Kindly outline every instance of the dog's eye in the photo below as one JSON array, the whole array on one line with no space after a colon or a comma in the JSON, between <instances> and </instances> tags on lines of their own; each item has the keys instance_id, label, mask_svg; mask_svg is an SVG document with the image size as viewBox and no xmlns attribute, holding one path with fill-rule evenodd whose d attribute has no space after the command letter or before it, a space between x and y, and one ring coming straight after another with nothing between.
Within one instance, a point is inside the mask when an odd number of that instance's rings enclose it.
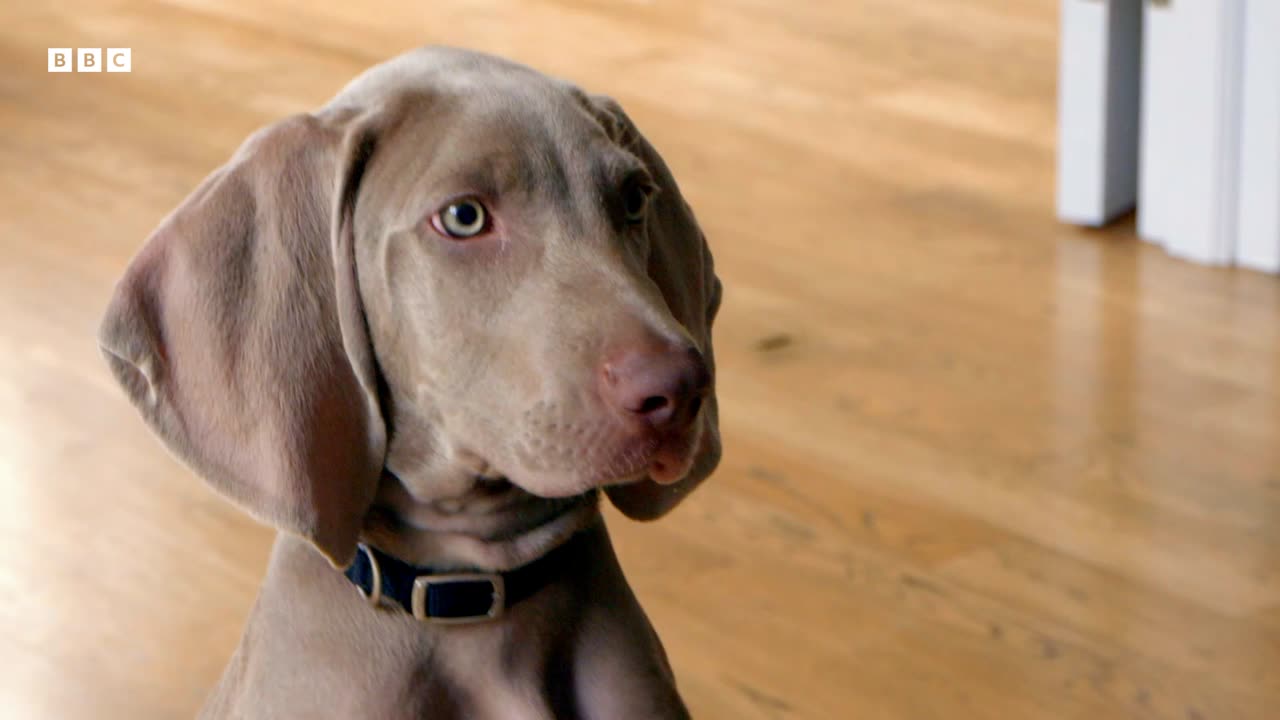
<instances>
[{"instance_id":1,"label":"dog's eye","mask_svg":"<svg viewBox=\"0 0 1280 720\"><path fill-rule=\"evenodd\" d=\"M450 204L431 218L432 224L438 232L448 237L456 239L465 239L475 237L486 231L489 223L488 214L483 204L475 199L465 199Z\"/></svg>"},{"instance_id":2,"label":"dog's eye","mask_svg":"<svg viewBox=\"0 0 1280 720\"><path fill-rule=\"evenodd\" d=\"M624 186L622 193L623 209L627 224L638 224L644 220L647 212L651 189L644 181L637 179L629 180Z\"/></svg>"}]
</instances>

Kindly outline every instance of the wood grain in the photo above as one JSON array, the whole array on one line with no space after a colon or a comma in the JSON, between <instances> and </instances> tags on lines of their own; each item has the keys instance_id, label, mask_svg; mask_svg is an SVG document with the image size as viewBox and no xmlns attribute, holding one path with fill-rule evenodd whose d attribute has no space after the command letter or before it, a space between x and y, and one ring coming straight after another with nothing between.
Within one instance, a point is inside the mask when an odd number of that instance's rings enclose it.
<instances>
[{"instance_id":1,"label":"wood grain","mask_svg":"<svg viewBox=\"0 0 1280 720\"><path fill-rule=\"evenodd\" d=\"M1051 221L1057 2L1044 0L781 2L777 0L573 0L320 4L288 0L112 0L0 5L0 598L0 716L16 718L150 718L191 716L234 647L264 567L271 534L223 503L163 451L112 384L91 338L111 285L148 231L257 126L319 104L366 66L421 43L461 44L506 55L617 97L666 156L710 235L728 292L716 334L726 458L718 476L667 521L641 526L610 518L624 566L663 636L694 714L702 718L901 718L1267 720L1280 704L1280 283L1258 274L1186 266L1134 241L1130 228L1087 234ZM132 74L46 74L46 47L133 47Z\"/></svg>"}]
</instances>

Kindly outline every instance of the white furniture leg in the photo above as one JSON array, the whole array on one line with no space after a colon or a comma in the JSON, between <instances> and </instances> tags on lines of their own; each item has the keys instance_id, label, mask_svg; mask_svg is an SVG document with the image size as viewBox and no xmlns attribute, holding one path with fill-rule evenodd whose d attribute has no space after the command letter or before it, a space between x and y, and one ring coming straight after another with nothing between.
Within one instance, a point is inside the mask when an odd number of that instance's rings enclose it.
<instances>
[{"instance_id":1,"label":"white furniture leg","mask_svg":"<svg viewBox=\"0 0 1280 720\"><path fill-rule=\"evenodd\" d=\"M1238 231L1236 249L1236 260L1239 265L1280 274L1280 0L1247 0L1245 19L1241 147L1240 163Z\"/></svg>"},{"instance_id":2,"label":"white furniture leg","mask_svg":"<svg viewBox=\"0 0 1280 720\"><path fill-rule=\"evenodd\" d=\"M1074 224L1098 226L1133 207L1136 202L1140 39L1141 35L1141 12L1136 0L1105 2L1097 0L1062 0L1059 87L1057 210L1059 219Z\"/></svg>"}]
</instances>

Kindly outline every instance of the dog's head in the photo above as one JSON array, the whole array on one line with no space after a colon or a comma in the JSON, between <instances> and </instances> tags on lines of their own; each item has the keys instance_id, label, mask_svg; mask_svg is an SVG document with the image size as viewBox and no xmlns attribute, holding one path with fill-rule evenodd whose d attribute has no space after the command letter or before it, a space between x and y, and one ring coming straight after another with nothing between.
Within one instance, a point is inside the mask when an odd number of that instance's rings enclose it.
<instances>
[{"instance_id":1,"label":"dog's head","mask_svg":"<svg viewBox=\"0 0 1280 720\"><path fill-rule=\"evenodd\" d=\"M503 60L458 50L428 49L408 54L363 74L322 110L262 129L163 222L129 266L106 313L99 339L114 372L146 419L172 449L219 489L268 522L311 539L337 566L348 562L384 467L416 494L432 496L432 485L500 475L537 496L567 496L603 488L623 511L636 519L661 516L714 469L720 454L710 331L721 294L705 239L663 161L616 104Z\"/></svg>"}]
</instances>

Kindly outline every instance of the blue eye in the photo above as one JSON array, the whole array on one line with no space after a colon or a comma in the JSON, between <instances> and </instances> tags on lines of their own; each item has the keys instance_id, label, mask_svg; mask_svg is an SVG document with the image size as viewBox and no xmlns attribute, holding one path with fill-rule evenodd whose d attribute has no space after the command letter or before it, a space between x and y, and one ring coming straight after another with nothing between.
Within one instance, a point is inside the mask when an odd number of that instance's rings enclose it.
<instances>
[{"instance_id":1,"label":"blue eye","mask_svg":"<svg viewBox=\"0 0 1280 720\"><path fill-rule=\"evenodd\" d=\"M474 199L464 199L451 204L435 215L432 219L432 223L439 232L451 238L458 239L464 239L477 236L488 230L488 214L482 203Z\"/></svg>"}]
</instances>

